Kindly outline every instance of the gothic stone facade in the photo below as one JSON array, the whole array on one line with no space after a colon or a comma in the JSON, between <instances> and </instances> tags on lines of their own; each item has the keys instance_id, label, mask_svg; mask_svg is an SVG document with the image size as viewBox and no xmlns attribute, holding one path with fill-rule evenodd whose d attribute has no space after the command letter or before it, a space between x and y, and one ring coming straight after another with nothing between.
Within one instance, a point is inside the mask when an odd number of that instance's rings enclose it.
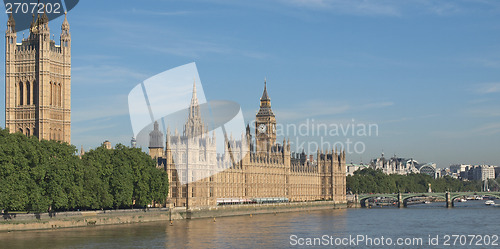
<instances>
[{"instance_id":1,"label":"gothic stone facade","mask_svg":"<svg viewBox=\"0 0 500 249\"><path fill-rule=\"evenodd\" d=\"M175 206L204 207L217 205L218 200L225 198L247 199L258 198L287 198L291 201L333 200L342 204L346 201L345 152L336 151L316 152L316 160L310 160L314 157L304 153L298 154L290 152L290 143L285 140L281 144L276 142L276 120L271 108L271 103L265 86L256 119L255 142L253 139L249 125L239 141L232 138L225 140L228 144L223 154L216 154L216 138L214 133L207 132L200 117L196 91L194 87L188 118L182 135L177 130L172 134L167 130L165 148L163 144L163 134L159 131L157 122L150 134L150 155L158 161L158 167L167 171L170 183L170 189L167 200ZM187 184L183 184L188 180L193 180ZM242 157L237 161L231 159Z\"/></svg>"},{"instance_id":2,"label":"gothic stone facade","mask_svg":"<svg viewBox=\"0 0 500 249\"><path fill-rule=\"evenodd\" d=\"M33 18L27 39L22 39L22 43L17 43L17 37L14 17L10 16L8 21L6 33L5 75L6 93L6 113L6 127L12 132L20 132L29 136L34 135L40 139L64 141L70 144L71 136L71 37L69 31L69 24L66 15L61 28L60 45L56 45L54 40L50 40L50 33L47 16L43 14Z\"/></svg>"}]
</instances>

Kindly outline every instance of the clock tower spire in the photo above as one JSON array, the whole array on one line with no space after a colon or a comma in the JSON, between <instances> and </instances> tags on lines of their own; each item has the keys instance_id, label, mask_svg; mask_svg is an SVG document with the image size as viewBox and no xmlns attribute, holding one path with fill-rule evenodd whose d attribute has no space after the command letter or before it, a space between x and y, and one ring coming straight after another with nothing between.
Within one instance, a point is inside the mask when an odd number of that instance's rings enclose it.
<instances>
[{"instance_id":1,"label":"clock tower spire","mask_svg":"<svg viewBox=\"0 0 500 249\"><path fill-rule=\"evenodd\" d=\"M257 146L257 152L270 152L271 148L276 142L276 121L275 116L271 108L271 100L269 97L267 90L267 83L265 79L264 86L264 90L261 98L260 99L260 108L256 116L255 125L256 129L255 134Z\"/></svg>"}]
</instances>

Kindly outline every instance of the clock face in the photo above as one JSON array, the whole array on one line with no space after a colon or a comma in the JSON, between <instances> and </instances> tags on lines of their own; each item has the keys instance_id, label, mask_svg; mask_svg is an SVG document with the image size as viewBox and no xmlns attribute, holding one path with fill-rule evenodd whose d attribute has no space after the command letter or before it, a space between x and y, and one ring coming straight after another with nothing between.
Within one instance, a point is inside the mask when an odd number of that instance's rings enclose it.
<instances>
[{"instance_id":1,"label":"clock face","mask_svg":"<svg viewBox=\"0 0 500 249\"><path fill-rule=\"evenodd\" d=\"M258 127L259 134L260 133L265 133L267 128L265 124L260 124Z\"/></svg>"}]
</instances>

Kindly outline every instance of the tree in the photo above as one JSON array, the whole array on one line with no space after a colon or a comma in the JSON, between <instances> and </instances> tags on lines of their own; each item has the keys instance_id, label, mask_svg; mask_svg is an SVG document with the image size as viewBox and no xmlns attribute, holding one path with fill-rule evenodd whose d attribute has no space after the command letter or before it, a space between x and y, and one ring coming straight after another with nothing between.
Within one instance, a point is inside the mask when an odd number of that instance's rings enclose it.
<instances>
[{"instance_id":1,"label":"tree","mask_svg":"<svg viewBox=\"0 0 500 249\"><path fill-rule=\"evenodd\" d=\"M0 187L0 209L8 211L29 211L34 212L57 211L81 209L102 209L131 207L134 199L137 207L143 207L152 202L165 202L168 192L168 181L166 172L156 168L156 164L149 155L136 148L130 148L120 144L114 149L109 150L102 146L88 152L80 159L77 155L75 146L55 141L39 140L35 137L28 137L19 133L10 134L7 129L0 129Z\"/></svg>"},{"instance_id":2,"label":"tree","mask_svg":"<svg viewBox=\"0 0 500 249\"><path fill-rule=\"evenodd\" d=\"M384 193L407 192L427 192L429 182L430 183L434 192L444 192L449 190L454 192L463 191L481 191L481 183L477 181L463 181L446 176L442 178L434 179L430 176L425 174L417 174L399 175L395 174L389 175L384 174L381 170L376 170L368 168L356 171L352 176L347 176L347 189L355 193Z\"/></svg>"}]
</instances>

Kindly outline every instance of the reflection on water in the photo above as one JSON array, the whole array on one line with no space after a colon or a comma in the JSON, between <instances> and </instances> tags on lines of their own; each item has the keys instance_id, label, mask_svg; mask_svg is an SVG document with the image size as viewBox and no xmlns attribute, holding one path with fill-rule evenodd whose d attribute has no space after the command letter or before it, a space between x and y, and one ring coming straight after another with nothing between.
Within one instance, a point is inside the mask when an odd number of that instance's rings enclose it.
<instances>
[{"instance_id":1,"label":"reflection on water","mask_svg":"<svg viewBox=\"0 0 500 249\"><path fill-rule=\"evenodd\" d=\"M444 208L444 203L438 203L414 205L406 209L386 208L330 210L318 211L285 213L217 218L215 222L211 219L185 220L174 221L173 227L167 222L162 222L66 229L46 231L36 231L0 233L1 248L162 248L290 248L290 235L294 234L300 237L320 237L324 234L337 237L345 237L361 234L371 236L400 237L421 237L427 239L429 235L460 234L498 234L500 224L493 218L498 216L500 208L485 206L483 201L470 201L463 203L456 203L456 208L450 209Z\"/></svg>"}]
</instances>

